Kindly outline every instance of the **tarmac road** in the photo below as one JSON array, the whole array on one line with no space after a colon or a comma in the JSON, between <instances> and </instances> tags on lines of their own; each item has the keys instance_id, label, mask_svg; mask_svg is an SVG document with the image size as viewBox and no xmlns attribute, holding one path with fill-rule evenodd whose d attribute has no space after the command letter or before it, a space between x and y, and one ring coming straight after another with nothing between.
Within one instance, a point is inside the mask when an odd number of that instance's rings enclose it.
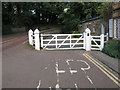
<instances>
[{"instance_id":1,"label":"tarmac road","mask_svg":"<svg viewBox=\"0 0 120 90\"><path fill-rule=\"evenodd\" d=\"M73 88L76 90L79 88L94 88L97 90L97 88L118 88L119 84L118 82L117 84L117 80L114 75L112 75L100 65L92 59L87 55L85 51L81 50L62 50L52 51L48 51L40 50L42 51L37 51L30 47L27 42L27 36L28 35L24 34L19 36L15 36L16 39L12 39L3 43L2 42L3 47L2 56L2 80L3 78L2 83L3 88L35 88L38 90L41 88L49 88L49 90L53 88ZM7 40L9 39L4 39ZM115 89L110 89L113 90Z\"/></svg>"}]
</instances>

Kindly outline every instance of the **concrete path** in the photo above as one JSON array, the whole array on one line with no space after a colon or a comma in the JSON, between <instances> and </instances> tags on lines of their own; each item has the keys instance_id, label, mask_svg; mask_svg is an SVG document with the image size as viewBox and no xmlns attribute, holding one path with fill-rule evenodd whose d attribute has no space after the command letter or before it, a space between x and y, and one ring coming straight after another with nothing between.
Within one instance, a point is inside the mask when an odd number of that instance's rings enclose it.
<instances>
[{"instance_id":1,"label":"concrete path","mask_svg":"<svg viewBox=\"0 0 120 90\"><path fill-rule=\"evenodd\" d=\"M119 65L120 63L120 59L114 58L111 57L106 54L103 53L99 51L91 51L93 52L89 52L87 53L93 57L98 60L109 68L115 73L118 74L120 74L120 69Z\"/></svg>"}]
</instances>

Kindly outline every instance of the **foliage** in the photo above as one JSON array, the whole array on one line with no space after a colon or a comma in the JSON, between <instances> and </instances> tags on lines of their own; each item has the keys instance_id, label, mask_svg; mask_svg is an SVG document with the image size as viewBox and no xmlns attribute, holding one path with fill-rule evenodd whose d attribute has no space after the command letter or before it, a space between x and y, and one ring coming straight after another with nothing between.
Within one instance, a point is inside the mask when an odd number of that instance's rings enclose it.
<instances>
[{"instance_id":1,"label":"foliage","mask_svg":"<svg viewBox=\"0 0 120 90\"><path fill-rule=\"evenodd\" d=\"M103 52L115 58L120 58L120 42L119 41L111 40L107 42L104 47L102 51Z\"/></svg>"},{"instance_id":2,"label":"foliage","mask_svg":"<svg viewBox=\"0 0 120 90\"><path fill-rule=\"evenodd\" d=\"M77 29L77 26L80 22L78 19L74 18L71 20L67 18L64 20L64 24L62 29L63 31L63 33L70 33L72 30Z\"/></svg>"},{"instance_id":3,"label":"foliage","mask_svg":"<svg viewBox=\"0 0 120 90\"><path fill-rule=\"evenodd\" d=\"M96 43L99 45L100 45L100 41L95 41L95 42L94 41L91 41L91 43L92 45L96 45ZM96 42L96 43L95 42Z\"/></svg>"},{"instance_id":4,"label":"foliage","mask_svg":"<svg viewBox=\"0 0 120 90\"><path fill-rule=\"evenodd\" d=\"M98 12L98 6L99 8L102 3L94 2L93 3L91 2L28 2L3 2L2 5L2 13L3 19L2 21L3 25L11 25L11 27L33 27L38 26L42 24L61 24L63 25L62 30L63 33L70 33L72 29L73 30L77 30L77 26L82 22L80 21L93 17L100 15L96 12ZM64 12L64 10L65 9L68 11ZM68 9L68 10L66 9L67 7Z\"/></svg>"},{"instance_id":5,"label":"foliage","mask_svg":"<svg viewBox=\"0 0 120 90\"><path fill-rule=\"evenodd\" d=\"M72 31L72 34L80 34L80 32L76 30ZM82 36L78 35L76 36L73 37L75 38L80 38Z\"/></svg>"},{"instance_id":6,"label":"foliage","mask_svg":"<svg viewBox=\"0 0 120 90\"><path fill-rule=\"evenodd\" d=\"M102 5L98 7L97 13L102 17L104 21L108 21L112 16L112 9L113 11L112 6L112 2L105 2L103 3L102 4Z\"/></svg>"},{"instance_id":7,"label":"foliage","mask_svg":"<svg viewBox=\"0 0 120 90\"><path fill-rule=\"evenodd\" d=\"M11 26L9 25L3 25L2 28L3 29L2 34L12 34L13 33L11 29Z\"/></svg>"}]
</instances>

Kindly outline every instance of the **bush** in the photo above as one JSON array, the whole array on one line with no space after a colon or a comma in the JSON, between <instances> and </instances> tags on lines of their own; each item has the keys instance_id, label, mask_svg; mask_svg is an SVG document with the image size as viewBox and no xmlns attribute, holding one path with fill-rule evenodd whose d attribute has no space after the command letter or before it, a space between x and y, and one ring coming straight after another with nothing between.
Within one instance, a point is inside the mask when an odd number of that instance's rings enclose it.
<instances>
[{"instance_id":1,"label":"bush","mask_svg":"<svg viewBox=\"0 0 120 90\"><path fill-rule=\"evenodd\" d=\"M111 40L107 42L104 47L102 51L103 52L107 54L112 57L116 58L120 58L120 41L112 40Z\"/></svg>"},{"instance_id":2,"label":"bush","mask_svg":"<svg viewBox=\"0 0 120 90\"><path fill-rule=\"evenodd\" d=\"M76 31L72 31L72 34L80 34L80 32L75 30ZM82 36L78 35L76 36L72 36L75 38L80 38Z\"/></svg>"}]
</instances>

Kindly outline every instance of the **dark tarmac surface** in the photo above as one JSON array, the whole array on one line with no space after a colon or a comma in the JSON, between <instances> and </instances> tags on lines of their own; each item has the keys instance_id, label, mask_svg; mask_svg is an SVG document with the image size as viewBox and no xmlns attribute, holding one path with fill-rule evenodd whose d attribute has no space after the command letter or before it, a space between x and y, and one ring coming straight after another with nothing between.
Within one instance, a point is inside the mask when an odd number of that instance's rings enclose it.
<instances>
[{"instance_id":1,"label":"dark tarmac surface","mask_svg":"<svg viewBox=\"0 0 120 90\"><path fill-rule=\"evenodd\" d=\"M26 35L22 35L20 40L20 38L19 38L10 42L5 43L3 44L2 61L3 69L2 67L3 73L2 71L3 78L2 76L3 81L2 82L3 88L50 88L48 89L55 88L102 88L118 88L118 86L106 75L98 68L92 63L82 54L86 52L83 50L65 50L47 51L43 50L39 51L37 51L31 48L27 43L27 39Z\"/></svg>"}]
</instances>

